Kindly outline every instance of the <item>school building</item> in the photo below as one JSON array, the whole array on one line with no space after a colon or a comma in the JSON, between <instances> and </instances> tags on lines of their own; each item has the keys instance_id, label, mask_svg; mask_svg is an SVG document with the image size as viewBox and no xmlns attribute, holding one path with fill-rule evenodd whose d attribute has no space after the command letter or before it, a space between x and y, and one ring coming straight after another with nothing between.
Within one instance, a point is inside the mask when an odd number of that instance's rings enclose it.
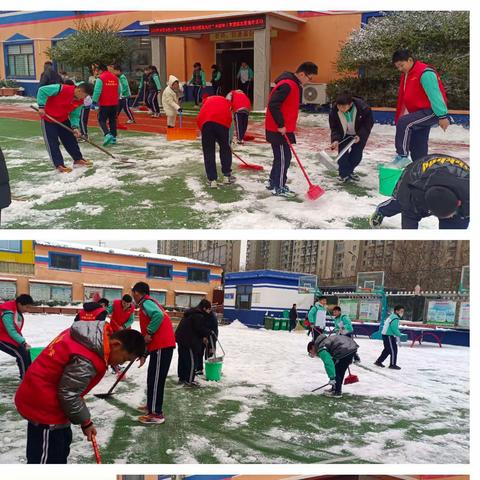
<instances>
[{"instance_id":1,"label":"school building","mask_svg":"<svg viewBox=\"0 0 480 480\"><path fill-rule=\"evenodd\" d=\"M153 64L159 69L162 85L166 84L167 75L173 74L183 81L190 81L194 62L200 62L209 81L211 64L218 64L223 72L223 87L226 91L237 86L237 74L241 62L245 61L254 70L253 91L254 109L259 110L265 108L272 82L282 71L294 69L306 59L319 64L319 75L313 80L319 84L325 84L338 76L335 65L339 48L353 30L358 29L372 17L381 15L381 12L335 11L304 12L300 11L257 11L253 12L237 11L134 11L122 12L100 11L39 11L31 12L9 11L0 13L0 78L15 79L29 96L35 94L44 63L48 58L46 50L60 41L75 33L81 21L113 21L119 28L119 35L128 38L132 48L132 55L123 63L132 80L146 65ZM73 70L64 64L56 66L79 78L86 77L86 73Z\"/></svg>"},{"instance_id":2,"label":"school building","mask_svg":"<svg viewBox=\"0 0 480 480\"><path fill-rule=\"evenodd\" d=\"M186 258L70 243L41 241L0 241L0 299L4 300L11 299L21 293L30 293L35 301L75 303L87 301L98 296L113 300L131 291L131 287L138 281L145 281L151 286L151 295L164 305L184 308L196 305L203 298L215 301L215 292L221 289L222 275L222 268L217 265ZM11 263L18 264L22 261L28 262L29 268L21 271L12 267L8 268L3 264ZM11 262L3 261L4 256L8 256Z\"/></svg>"}]
</instances>

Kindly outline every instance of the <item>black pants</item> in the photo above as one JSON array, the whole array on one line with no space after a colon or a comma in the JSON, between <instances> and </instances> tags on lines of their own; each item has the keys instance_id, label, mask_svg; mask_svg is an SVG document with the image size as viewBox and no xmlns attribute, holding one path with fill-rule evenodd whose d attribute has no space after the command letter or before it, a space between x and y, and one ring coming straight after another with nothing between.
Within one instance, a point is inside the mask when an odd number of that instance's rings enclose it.
<instances>
[{"instance_id":1,"label":"black pants","mask_svg":"<svg viewBox=\"0 0 480 480\"><path fill-rule=\"evenodd\" d=\"M72 440L72 431L70 426L64 428L54 429L47 425L35 425L29 422L27 430L27 444L26 455L28 464L66 464L70 451L70 447Z\"/></svg>"},{"instance_id":2,"label":"black pants","mask_svg":"<svg viewBox=\"0 0 480 480\"><path fill-rule=\"evenodd\" d=\"M81 160L83 157L74 134L54 123L46 121L42 118L41 122L41 126L44 139L47 149L47 151L55 167L64 166L64 159L60 149L60 141L74 161ZM72 128L68 119L62 123L69 128Z\"/></svg>"},{"instance_id":3,"label":"black pants","mask_svg":"<svg viewBox=\"0 0 480 480\"><path fill-rule=\"evenodd\" d=\"M112 106L99 106L98 121L100 126L104 134L105 135L110 134L114 137L117 138L117 106L116 105ZM108 120L108 126L106 125Z\"/></svg>"},{"instance_id":4,"label":"black pants","mask_svg":"<svg viewBox=\"0 0 480 480\"><path fill-rule=\"evenodd\" d=\"M382 363L390 355L390 366L397 365L397 356L398 348L397 344L396 337L389 335L382 335L383 342L384 348L380 356L377 360L377 362Z\"/></svg>"},{"instance_id":5,"label":"black pants","mask_svg":"<svg viewBox=\"0 0 480 480\"><path fill-rule=\"evenodd\" d=\"M296 328L297 321L293 319L290 319L289 326L289 332L290 332Z\"/></svg>"},{"instance_id":6,"label":"black pants","mask_svg":"<svg viewBox=\"0 0 480 480\"><path fill-rule=\"evenodd\" d=\"M358 142L360 143L353 144L349 152L346 152L338 161L339 172L339 176L343 178L348 176L353 173L355 169L360 163L362 159L364 149L367 142ZM339 145L339 153L341 150L341 145Z\"/></svg>"},{"instance_id":7,"label":"black pants","mask_svg":"<svg viewBox=\"0 0 480 480\"><path fill-rule=\"evenodd\" d=\"M0 342L0 350L15 358L19 369L19 375L22 380L26 371L31 364L31 360L29 352L25 347L21 345L17 346L13 344L5 342Z\"/></svg>"},{"instance_id":8,"label":"black pants","mask_svg":"<svg viewBox=\"0 0 480 480\"><path fill-rule=\"evenodd\" d=\"M220 150L221 169L224 176L230 176L232 171L232 155L229 140L229 128L214 122L206 122L202 128L202 145L206 174L209 181L217 180L218 179L216 164L216 144L218 143Z\"/></svg>"},{"instance_id":9,"label":"black pants","mask_svg":"<svg viewBox=\"0 0 480 480\"><path fill-rule=\"evenodd\" d=\"M129 98L122 98L119 100L119 104L117 108L117 115L118 117L123 110L126 114L129 120L134 121L134 117L131 109L129 103Z\"/></svg>"},{"instance_id":10,"label":"black pants","mask_svg":"<svg viewBox=\"0 0 480 480\"><path fill-rule=\"evenodd\" d=\"M193 88L193 94L195 105L199 105L201 102L201 98L202 86L196 85L194 85Z\"/></svg>"},{"instance_id":11,"label":"black pants","mask_svg":"<svg viewBox=\"0 0 480 480\"><path fill-rule=\"evenodd\" d=\"M88 123L90 111L90 107L85 107L85 106L81 108L80 119L80 131L82 135L88 138Z\"/></svg>"},{"instance_id":12,"label":"black pants","mask_svg":"<svg viewBox=\"0 0 480 480\"><path fill-rule=\"evenodd\" d=\"M242 110L235 113L235 120L236 134L237 138L239 141L243 141L246 132L248 127L249 113L248 111Z\"/></svg>"},{"instance_id":13,"label":"black pants","mask_svg":"<svg viewBox=\"0 0 480 480\"><path fill-rule=\"evenodd\" d=\"M239 85L239 86L242 91L250 98L251 92L251 87L252 81L248 81L243 83L241 81Z\"/></svg>"},{"instance_id":14,"label":"black pants","mask_svg":"<svg viewBox=\"0 0 480 480\"><path fill-rule=\"evenodd\" d=\"M179 380L184 382L191 383L195 380L195 355L194 351L190 348L178 344L178 374Z\"/></svg>"},{"instance_id":15,"label":"black pants","mask_svg":"<svg viewBox=\"0 0 480 480\"><path fill-rule=\"evenodd\" d=\"M271 144L272 149L274 158L272 168L270 174L270 182L271 186L277 188L281 188L285 186L287 179L288 168L289 168L291 162L292 154L290 148L285 142L281 144Z\"/></svg>"},{"instance_id":16,"label":"black pants","mask_svg":"<svg viewBox=\"0 0 480 480\"><path fill-rule=\"evenodd\" d=\"M150 110L155 114L159 114L160 110L158 99L158 91L156 90L147 90L147 93L145 102Z\"/></svg>"},{"instance_id":17,"label":"black pants","mask_svg":"<svg viewBox=\"0 0 480 480\"><path fill-rule=\"evenodd\" d=\"M400 203L394 198L391 198L377 206L377 211L385 217L391 217L401 213L401 223L402 229L418 229L419 223L423 217L412 212L408 212L402 211ZM467 229L469 225L469 219L455 215L453 218L439 219L439 229Z\"/></svg>"},{"instance_id":18,"label":"black pants","mask_svg":"<svg viewBox=\"0 0 480 480\"><path fill-rule=\"evenodd\" d=\"M345 374L349 366L352 362L354 357L354 353L352 353L339 360L335 364L336 379L335 393L341 393Z\"/></svg>"},{"instance_id":19,"label":"black pants","mask_svg":"<svg viewBox=\"0 0 480 480\"><path fill-rule=\"evenodd\" d=\"M313 327L311 328L312 334L312 340L315 341L319 335L320 335L324 333L323 329L322 329L318 327Z\"/></svg>"},{"instance_id":20,"label":"black pants","mask_svg":"<svg viewBox=\"0 0 480 480\"><path fill-rule=\"evenodd\" d=\"M163 404L165 383L172 359L174 347L170 347L157 350L150 353L147 377L147 404L149 413L159 414L163 414Z\"/></svg>"}]
</instances>

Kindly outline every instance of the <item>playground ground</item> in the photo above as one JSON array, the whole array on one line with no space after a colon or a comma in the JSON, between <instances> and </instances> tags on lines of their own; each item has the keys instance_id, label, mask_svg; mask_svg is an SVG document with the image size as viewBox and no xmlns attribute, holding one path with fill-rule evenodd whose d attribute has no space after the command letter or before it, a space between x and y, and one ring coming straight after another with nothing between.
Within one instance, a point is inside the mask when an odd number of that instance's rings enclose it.
<instances>
[{"instance_id":1,"label":"playground ground","mask_svg":"<svg viewBox=\"0 0 480 480\"><path fill-rule=\"evenodd\" d=\"M317 153L329 146L328 116L302 114L299 122L297 151L313 181L327 191L318 201L307 200L304 195L309 187L294 160L289 172L289 186L299 195L293 200L274 197L264 188L272 162L271 147L264 141L263 122L258 119L250 121L249 133L256 139L235 149L245 161L264 166L264 171L243 170L238 168L239 161L234 159L234 171L238 181L236 185L213 190L207 187L200 141L167 142L165 135L165 119L151 119L143 112L137 112L138 124L119 131L118 146L108 147L112 153L136 160L136 164L127 168L84 142L80 145L85 157L94 161L94 167L75 169L71 174L60 174L53 170L41 134L38 115L29 108L32 99L0 101L0 145L6 157L14 200L11 207L2 211L2 228L21 229L27 228L42 229L108 229L119 228L157 229L200 228L204 229L271 228L368 228L368 219L378 203L388 198L378 193L378 164L392 161L395 128L387 125L375 125L358 172L362 178L360 183L341 185L336 182L337 172L329 170L318 162ZM469 130L455 124L445 134L439 127L431 130L430 152L450 154L469 161ZM91 139L99 144L103 140L100 130L94 126L96 113L92 113ZM400 228L400 217L385 220L382 228ZM422 221L420 228L437 228L437 221L431 218ZM185 118L185 126L195 127L194 117Z\"/></svg>"},{"instance_id":2,"label":"playground ground","mask_svg":"<svg viewBox=\"0 0 480 480\"><path fill-rule=\"evenodd\" d=\"M310 391L327 381L321 360L308 358L306 350L307 338L306 333L249 329L238 322L220 328L219 337L226 352L221 383L200 380L202 388L192 390L177 386L175 353L166 387L165 406L166 423L161 426L145 426L138 423L136 407L145 401L146 369L132 368L112 399L107 401L88 395L87 401L98 430L98 440L104 463L398 463L469 463L469 348L446 345L442 348L429 343L411 348L406 343L399 351L400 372L372 366L382 347L379 341L358 337L361 366L352 366L352 373L359 376L361 382L344 387L344 398L334 399ZM18 382L16 365L11 357L0 354L0 435L3 441L0 447L0 463L24 463L26 422L16 412L12 401ZM59 332L71 324L72 317L57 315L27 315L24 334L32 346L44 346ZM78 427L74 427L74 437L70 458L70 463L95 463L91 448ZM108 373L94 391L106 392L116 379Z\"/></svg>"}]
</instances>

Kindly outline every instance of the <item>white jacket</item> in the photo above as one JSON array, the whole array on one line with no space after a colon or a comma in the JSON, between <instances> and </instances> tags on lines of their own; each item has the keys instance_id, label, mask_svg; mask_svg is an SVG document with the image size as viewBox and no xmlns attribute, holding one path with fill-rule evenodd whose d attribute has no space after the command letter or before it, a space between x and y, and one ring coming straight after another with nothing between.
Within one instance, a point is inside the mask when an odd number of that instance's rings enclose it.
<instances>
[{"instance_id":1,"label":"white jacket","mask_svg":"<svg viewBox=\"0 0 480 480\"><path fill-rule=\"evenodd\" d=\"M167 86L163 92L162 97L162 105L166 115L168 116L175 115L180 107L178 98L183 95L181 95L181 89L177 92L171 88L174 82L179 81L176 77L170 74L167 84Z\"/></svg>"}]
</instances>

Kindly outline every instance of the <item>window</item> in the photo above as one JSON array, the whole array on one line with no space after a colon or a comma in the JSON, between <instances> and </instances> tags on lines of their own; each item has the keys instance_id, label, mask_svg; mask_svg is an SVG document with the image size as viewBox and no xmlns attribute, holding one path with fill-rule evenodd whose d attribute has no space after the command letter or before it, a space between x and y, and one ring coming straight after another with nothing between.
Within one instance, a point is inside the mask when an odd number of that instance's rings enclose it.
<instances>
[{"instance_id":1,"label":"window","mask_svg":"<svg viewBox=\"0 0 480 480\"><path fill-rule=\"evenodd\" d=\"M33 43L28 43L26 44L9 45L6 47L7 65L7 76L16 77L35 77Z\"/></svg>"},{"instance_id":2,"label":"window","mask_svg":"<svg viewBox=\"0 0 480 480\"><path fill-rule=\"evenodd\" d=\"M15 298L16 298L16 282L14 281L0 281L0 300L4 301L11 300Z\"/></svg>"},{"instance_id":3,"label":"window","mask_svg":"<svg viewBox=\"0 0 480 480\"><path fill-rule=\"evenodd\" d=\"M149 263L147 265L147 278L163 278L172 279L172 265L165 265Z\"/></svg>"},{"instance_id":4,"label":"window","mask_svg":"<svg viewBox=\"0 0 480 480\"><path fill-rule=\"evenodd\" d=\"M80 255L64 254L59 253L49 252L49 267L55 269L70 270L79 271L82 269L80 268L81 256Z\"/></svg>"},{"instance_id":5,"label":"window","mask_svg":"<svg viewBox=\"0 0 480 480\"><path fill-rule=\"evenodd\" d=\"M188 308L195 307L206 295L194 294L189 294L177 293L175 297L175 306L178 307Z\"/></svg>"},{"instance_id":6,"label":"window","mask_svg":"<svg viewBox=\"0 0 480 480\"><path fill-rule=\"evenodd\" d=\"M0 240L0 249L1 251L5 251L17 253L21 253L22 251L22 245L20 240Z\"/></svg>"},{"instance_id":7,"label":"window","mask_svg":"<svg viewBox=\"0 0 480 480\"><path fill-rule=\"evenodd\" d=\"M85 286L84 289L84 301L93 301L93 298L98 297L107 299L111 302L116 299L122 298L122 289L118 288L113 288Z\"/></svg>"},{"instance_id":8,"label":"window","mask_svg":"<svg viewBox=\"0 0 480 480\"><path fill-rule=\"evenodd\" d=\"M72 301L72 287L68 286L52 284L32 283L30 286L30 294L34 301L44 302L45 301L57 301L64 302L68 303Z\"/></svg>"},{"instance_id":9,"label":"window","mask_svg":"<svg viewBox=\"0 0 480 480\"><path fill-rule=\"evenodd\" d=\"M189 268L187 270L187 279L188 281L209 283L209 275L210 271L205 269Z\"/></svg>"},{"instance_id":10,"label":"window","mask_svg":"<svg viewBox=\"0 0 480 480\"><path fill-rule=\"evenodd\" d=\"M165 306L166 302L166 292L156 291L151 291L150 294L151 297L158 301L161 305Z\"/></svg>"},{"instance_id":11,"label":"window","mask_svg":"<svg viewBox=\"0 0 480 480\"><path fill-rule=\"evenodd\" d=\"M247 310L251 310L252 296L252 289L253 289L252 285L238 285L236 288L236 298L235 307L238 309Z\"/></svg>"}]
</instances>

